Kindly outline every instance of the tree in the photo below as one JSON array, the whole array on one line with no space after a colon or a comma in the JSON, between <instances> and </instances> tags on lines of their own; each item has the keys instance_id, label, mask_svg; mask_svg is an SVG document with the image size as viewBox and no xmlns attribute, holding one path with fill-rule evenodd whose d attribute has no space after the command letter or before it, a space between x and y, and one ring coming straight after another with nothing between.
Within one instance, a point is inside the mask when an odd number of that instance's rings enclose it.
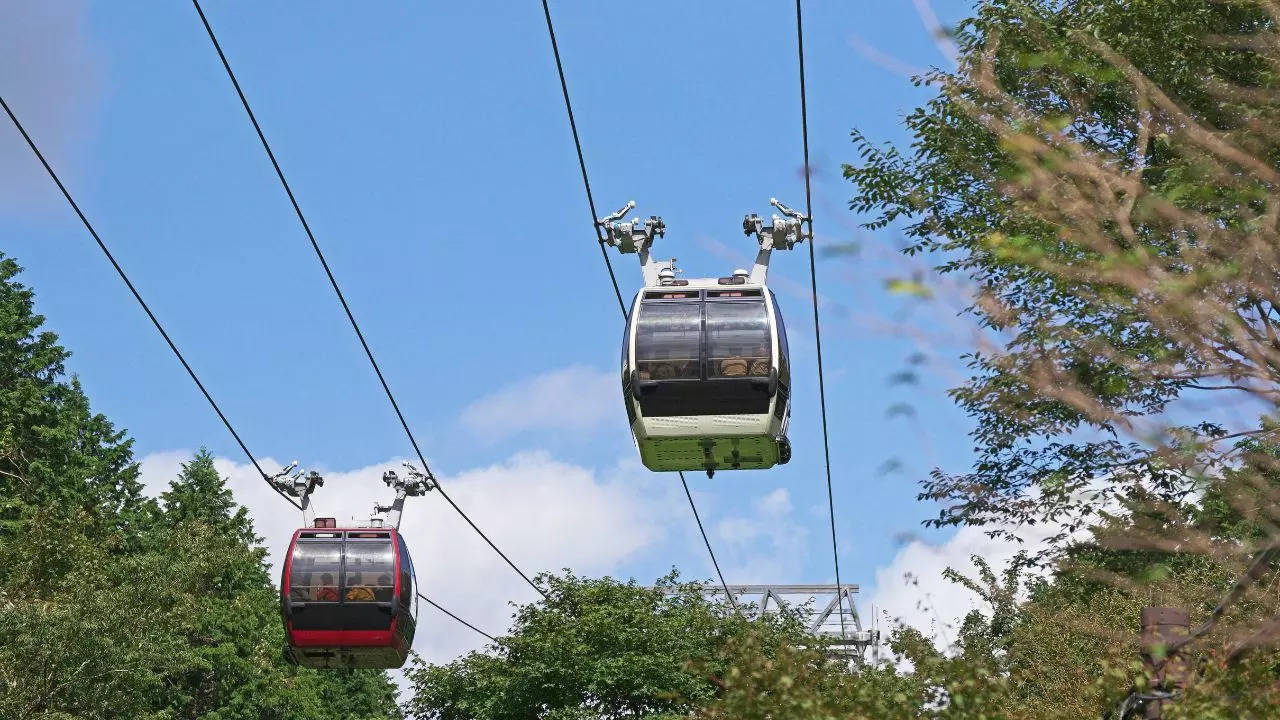
<instances>
[{"instance_id":1,"label":"tree","mask_svg":"<svg viewBox=\"0 0 1280 720\"><path fill-rule=\"evenodd\" d=\"M52 333L41 332L32 292L15 281L17 264L0 258L0 520L0 710L0 717L101 719L127 717L202 718L397 718L394 690L384 673L364 671L325 673L286 665L281 658L283 631L264 551L244 508L238 506L206 450L195 455L163 495L164 507L143 496L128 437L91 408L78 383L64 379L66 353Z\"/></svg>"},{"instance_id":2,"label":"tree","mask_svg":"<svg viewBox=\"0 0 1280 720\"><path fill-rule=\"evenodd\" d=\"M369 671L316 671L286 665L280 656L284 641L277 596L263 560L266 551L247 539L253 537L253 526L235 504L199 520L184 516L192 505L208 509L225 494L223 481L200 476L212 469L212 458L203 452L186 465L165 496L186 501L167 508L138 539L121 532L86 534L83 510L71 515L57 506L36 512L21 542L8 544L0 555L9 572L0 609L0 633L8 640L0 645L0 717L59 717L104 718L158 716L178 718L399 718L394 689L384 673Z\"/></svg>"},{"instance_id":3,"label":"tree","mask_svg":"<svg viewBox=\"0 0 1280 720\"><path fill-rule=\"evenodd\" d=\"M606 578L596 580L581 578L567 572L562 575L543 574L536 580L549 597L518 609L512 630L483 653L474 652L448 665L434 666L417 661L407 674L415 693L405 708L413 717L447 720L487 720L647 718L680 718L718 693L718 678L729 665L722 652L752 632L760 633L770 653L781 644L815 643L791 617L770 615L754 624L741 618L725 603L708 601L694 585L677 584L674 573L661 581L655 590Z\"/></svg>"},{"instance_id":4,"label":"tree","mask_svg":"<svg viewBox=\"0 0 1280 720\"><path fill-rule=\"evenodd\" d=\"M34 311L34 293L14 279L21 270L16 262L0 253L0 543L8 542L22 527L24 517L34 508L54 503L83 508L91 520L120 523L136 520L146 505L131 454L131 441L100 414L93 413L77 379L66 379L65 361L71 354L61 346L55 333L40 330L45 319Z\"/></svg>"},{"instance_id":5,"label":"tree","mask_svg":"<svg viewBox=\"0 0 1280 720\"><path fill-rule=\"evenodd\" d=\"M226 480L220 476L214 465L214 456L206 449L201 448L190 462L182 464L180 475L172 481L168 490L160 495L165 517L171 524L200 523L225 533L230 537L252 544L260 543L261 539L255 533L246 508L238 506L231 491L226 485Z\"/></svg>"},{"instance_id":6,"label":"tree","mask_svg":"<svg viewBox=\"0 0 1280 720\"><path fill-rule=\"evenodd\" d=\"M934 71L918 81L938 88L937 96L905 119L914 140L909 151L874 144L854 131L861 162L844 170L859 189L851 207L876 214L870 227L902 226L911 253L936 252L942 272L963 275L975 288L971 312L987 331L983 344L966 357L975 374L952 394L976 421L977 461L968 473L936 472L921 497L944 504L935 524L1066 522L1068 531L1082 529L1119 495L1139 484L1172 501L1237 456L1221 447L1227 435L1274 433L1274 425L1186 413L1189 396L1211 396L1215 405L1248 397L1269 414L1280 390L1276 276L1280 270L1275 215L1280 209L1274 63L1275 4L1243 0L990 0L958 28L961 62L956 72Z\"/></svg>"},{"instance_id":7,"label":"tree","mask_svg":"<svg viewBox=\"0 0 1280 720\"><path fill-rule=\"evenodd\" d=\"M944 710L995 700L987 717L1078 717L1110 710L1129 684L1141 689L1150 682L1134 664L1138 610L1144 605L1180 604L1204 622L1185 651L1198 659L1191 687L1167 713L1189 717L1270 717L1278 712L1274 681L1280 610L1270 592L1280 554L1280 457L1275 450L1280 393L1280 97L1277 92L1279 4L1267 0L988 0L955 33L962 54L956 72L934 71L919 79L938 94L907 117L911 148L878 145L853 132L861 161L844 169L859 190L850 207L874 214L870 228L899 227L910 240L907 253L933 253L941 273L961 276L974 287L969 310L985 333L967 358L974 374L952 394L976 421L977 462L965 473L934 472L920 498L944 505L932 523L984 525L1008 536L1029 524L1058 523L1063 530L1047 565L1053 574L1004 616L968 619L960 654L916 669L914 676L945 693L932 702ZM1000 677L1005 686L981 685L980 677ZM963 696L950 683L967 678ZM967 656L980 664L950 666Z\"/></svg>"}]
</instances>

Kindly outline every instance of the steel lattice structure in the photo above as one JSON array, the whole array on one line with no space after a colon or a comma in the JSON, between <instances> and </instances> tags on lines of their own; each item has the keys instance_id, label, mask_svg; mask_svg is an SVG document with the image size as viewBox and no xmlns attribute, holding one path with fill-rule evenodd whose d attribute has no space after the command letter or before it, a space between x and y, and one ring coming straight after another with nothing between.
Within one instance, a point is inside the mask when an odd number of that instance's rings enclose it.
<instances>
[{"instance_id":1,"label":"steel lattice structure","mask_svg":"<svg viewBox=\"0 0 1280 720\"><path fill-rule=\"evenodd\" d=\"M859 589L856 584L830 585L730 584L723 587L716 585L707 585L698 587L705 596L723 595L727 590L747 617L758 617L770 611L798 613L811 633L827 640L825 647L828 657L846 662L852 667L860 667L864 661L867 649L878 641L877 633L862 628L853 597ZM656 588L668 592L675 592L675 587ZM846 627L842 636L841 619Z\"/></svg>"}]
</instances>

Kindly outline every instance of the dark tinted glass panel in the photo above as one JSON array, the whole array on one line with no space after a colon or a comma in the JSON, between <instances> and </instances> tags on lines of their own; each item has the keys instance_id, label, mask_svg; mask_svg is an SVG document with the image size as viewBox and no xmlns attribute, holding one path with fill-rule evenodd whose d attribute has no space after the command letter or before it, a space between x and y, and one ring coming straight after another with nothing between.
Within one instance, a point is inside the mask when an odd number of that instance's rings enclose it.
<instances>
[{"instance_id":1,"label":"dark tinted glass panel","mask_svg":"<svg viewBox=\"0 0 1280 720\"><path fill-rule=\"evenodd\" d=\"M400 603L406 609L410 609L414 598L413 575L413 565L407 547L402 537L398 536L400 559Z\"/></svg>"},{"instance_id":2,"label":"dark tinted glass panel","mask_svg":"<svg viewBox=\"0 0 1280 720\"><path fill-rule=\"evenodd\" d=\"M775 295L770 290L770 295L774 310L776 328L778 336L779 350L779 377L782 384L789 386L790 378L789 347L783 315Z\"/></svg>"},{"instance_id":3,"label":"dark tinted glass panel","mask_svg":"<svg viewBox=\"0 0 1280 720\"><path fill-rule=\"evenodd\" d=\"M700 377L699 361L701 341L702 303L696 300L686 301L641 303L636 332L636 369L641 380L696 379Z\"/></svg>"},{"instance_id":4,"label":"dark tinted glass panel","mask_svg":"<svg viewBox=\"0 0 1280 720\"><path fill-rule=\"evenodd\" d=\"M393 549L390 540L349 540L346 547L346 559L344 579L344 600L348 603L377 602L390 602L394 593L394 579L395 565Z\"/></svg>"},{"instance_id":5,"label":"dark tinted glass panel","mask_svg":"<svg viewBox=\"0 0 1280 720\"><path fill-rule=\"evenodd\" d=\"M390 606L380 605L376 603L348 602L341 605L342 630L387 630L391 627L392 618Z\"/></svg>"},{"instance_id":6,"label":"dark tinted glass panel","mask_svg":"<svg viewBox=\"0 0 1280 720\"><path fill-rule=\"evenodd\" d=\"M705 415L760 414L768 413L770 401L767 378L721 378L693 383L661 383L650 392L643 394L640 401L641 411L646 417L660 417Z\"/></svg>"},{"instance_id":7,"label":"dark tinted glass panel","mask_svg":"<svg viewBox=\"0 0 1280 720\"><path fill-rule=\"evenodd\" d=\"M342 542L308 541L299 541L295 546L290 565L290 575L289 582L291 599L304 602L339 602L339 582L342 553Z\"/></svg>"},{"instance_id":8,"label":"dark tinted glass panel","mask_svg":"<svg viewBox=\"0 0 1280 720\"><path fill-rule=\"evenodd\" d=\"M763 300L728 302L709 302L706 306L708 369L708 377L768 377L771 366L771 340L766 307Z\"/></svg>"}]
</instances>

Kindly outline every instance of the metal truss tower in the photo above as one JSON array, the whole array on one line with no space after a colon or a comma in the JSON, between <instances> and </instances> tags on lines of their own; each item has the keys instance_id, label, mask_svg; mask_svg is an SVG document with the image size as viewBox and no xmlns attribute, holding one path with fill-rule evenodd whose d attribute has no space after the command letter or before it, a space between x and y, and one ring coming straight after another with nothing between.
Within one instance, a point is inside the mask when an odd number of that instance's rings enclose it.
<instances>
[{"instance_id":1,"label":"metal truss tower","mask_svg":"<svg viewBox=\"0 0 1280 720\"><path fill-rule=\"evenodd\" d=\"M861 667L865 661L867 649L879 642L878 633L862 628L853 596L858 592L857 584L829 585L729 585L725 587L708 585L698 587L708 597L723 595L726 589L749 618L756 618L768 612L785 612L798 614L811 633L826 640L825 651L830 659L846 663L851 670ZM843 618L845 629L842 637L841 622Z\"/></svg>"}]
</instances>

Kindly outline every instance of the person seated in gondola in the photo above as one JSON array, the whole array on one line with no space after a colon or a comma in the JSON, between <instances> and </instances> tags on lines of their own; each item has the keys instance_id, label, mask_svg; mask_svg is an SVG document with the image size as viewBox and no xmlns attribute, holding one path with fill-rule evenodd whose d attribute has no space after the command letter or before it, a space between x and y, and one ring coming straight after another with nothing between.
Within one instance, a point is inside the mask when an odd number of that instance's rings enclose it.
<instances>
[{"instance_id":1,"label":"person seated in gondola","mask_svg":"<svg viewBox=\"0 0 1280 720\"><path fill-rule=\"evenodd\" d=\"M378 577L374 592L377 601L382 602L391 602L394 591L394 585L392 580L392 576L388 573L381 573Z\"/></svg>"},{"instance_id":2,"label":"person seated in gondola","mask_svg":"<svg viewBox=\"0 0 1280 720\"><path fill-rule=\"evenodd\" d=\"M361 573L357 572L351 574L348 579L347 589L345 599L348 602L373 602L375 599L373 590L369 587L362 584L362 577Z\"/></svg>"},{"instance_id":3,"label":"person seated in gondola","mask_svg":"<svg viewBox=\"0 0 1280 720\"><path fill-rule=\"evenodd\" d=\"M748 357L737 355L719 361L720 377L768 376L770 368L769 349L763 345L757 345Z\"/></svg>"},{"instance_id":4,"label":"person seated in gondola","mask_svg":"<svg viewBox=\"0 0 1280 720\"><path fill-rule=\"evenodd\" d=\"M313 595L313 600L319 602L337 602L339 599L338 591L332 574L328 573L323 573L321 577L321 585L314 590Z\"/></svg>"},{"instance_id":5,"label":"person seated in gondola","mask_svg":"<svg viewBox=\"0 0 1280 720\"><path fill-rule=\"evenodd\" d=\"M755 350L755 354L751 359L749 374L753 376L768 376L771 368L769 348L763 345L759 345Z\"/></svg>"},{"instance_id":6,"label":"person seated in gondola","mask_svg":"<svg viewBox=\"0 0 1280 720\"><path fill-rule=\"evenodd\" d=\"M723 377L741 377L747 374L748 367L746 359L739 357L732 357L720 361L720 375Z\"/></svg>"}]
</instances>

